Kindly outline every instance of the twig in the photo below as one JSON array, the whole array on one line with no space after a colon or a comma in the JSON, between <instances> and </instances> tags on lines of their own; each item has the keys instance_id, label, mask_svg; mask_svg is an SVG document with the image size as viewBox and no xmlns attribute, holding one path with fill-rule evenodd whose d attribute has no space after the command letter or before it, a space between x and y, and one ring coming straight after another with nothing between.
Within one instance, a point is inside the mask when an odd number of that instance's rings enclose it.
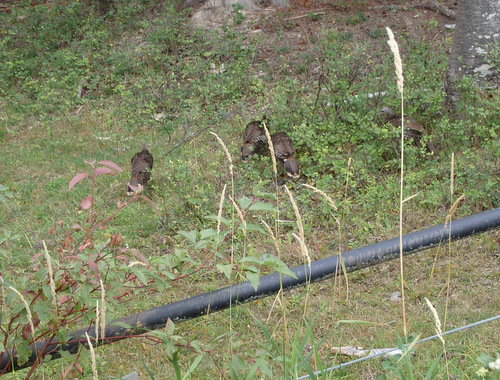
<instances>
[{"instance_id":1,"label":"twig","mask_svg":"<svg viewBox=\"0 0 500 380\"><path fill-rule=\"evenodd\" d=\"M209 125L196 132L189 134L189 136L177 144L172 148L165 153L165 155L167 155L177 148L190 141L206 130L212 127L212 125Z\"/></svg>"},{"instance_id":2,"label":"twig","mask_svg":"<svg viewBox=\"0 0 500 380\"><path fill-rule=\"evenodd\" d=\"M323 15L326 13L324 12L319 12L326 9L325 7L325 9L315 10L313 10L305 14L298 16L296 16L285 19L285 21L290 21L306 17L312 17L316 16Z\"/></svg>"}]
</instances>

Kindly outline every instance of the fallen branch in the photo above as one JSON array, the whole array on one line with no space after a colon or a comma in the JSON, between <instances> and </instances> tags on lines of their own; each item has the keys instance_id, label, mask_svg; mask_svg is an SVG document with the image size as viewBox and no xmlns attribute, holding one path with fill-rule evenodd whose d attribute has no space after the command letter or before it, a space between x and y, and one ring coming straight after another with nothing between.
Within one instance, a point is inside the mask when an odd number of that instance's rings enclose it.
<instances>
[{"instance_id":1,"label":"fallen branch","mask_svg":"<svg viewBox=\"0 0 500 380\"><path fill-rule=\"evenodd\" d=\"M433 0L427 0L419 4L415 5L415 8L422 8L427 9L438 12L449 18L454 19L456 18L455 12L444 5Z\"/></svg>"},{"instance_id":2,"label":"fallen branch","mask_svg":"<svg viewBox=\"0 0 500 380\"><path fill-rule=\"evenodd\" d=\"M419 8L428 9L433 11L438 12L447 17L451 19L455 19L456 17L455 11L451 10L443 4L437 2L433 0L426 0L421 3L417 4L413 7L405 5L382 5L371 7L372 10L384 11L385 12L392 11L405 10L409 10L413 8Z\"/></svg>"}]
</instances>

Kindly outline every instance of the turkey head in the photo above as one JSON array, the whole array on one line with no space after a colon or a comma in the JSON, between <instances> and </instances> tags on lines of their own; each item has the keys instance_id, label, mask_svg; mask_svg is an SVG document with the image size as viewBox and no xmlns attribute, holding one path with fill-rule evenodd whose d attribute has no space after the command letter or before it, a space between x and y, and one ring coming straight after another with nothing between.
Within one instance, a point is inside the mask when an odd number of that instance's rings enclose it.
<instances>
[{"instance_id":1,"label":"turkey head","mask_svg":"<svg viewBox=\"0 0 500 380\"><path fill-rule=\"evenodd\" d=\"M131 179L128 185L127 191L127 195L131 196L142 189L146 184L149 180L151 175L151 171L153 167L153 156L148 150L147 144L144 144L142 151L137 153L132 157L131 164Z\"/></svg>"},{"instance_id":2,"label":"turkey head","mask_svg":"<svg viewBox=\"0 0 500 380\"><path fill-rule=\"evenodd\" d=\"M292 141L290 137L284 132L277 132L271 136L271 140L273 145L275 156L282 161L285 168L288 176L295 178L300 178L300 172L299 165L294 156L294 146Z\"/></svg>"}]
</instances>

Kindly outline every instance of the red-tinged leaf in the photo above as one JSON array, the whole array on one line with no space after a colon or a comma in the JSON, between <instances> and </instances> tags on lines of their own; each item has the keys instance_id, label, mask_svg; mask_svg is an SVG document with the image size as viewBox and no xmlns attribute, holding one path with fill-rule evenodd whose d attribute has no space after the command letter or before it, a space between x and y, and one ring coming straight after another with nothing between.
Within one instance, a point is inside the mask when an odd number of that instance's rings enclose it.
<instances>
[{"instance_id":1,"label":"red-tinged leaf","mask_svg":"<svg viewBox=\"0 0 500 380\"><path fill-rule=\"evenodd\" d=\"M108 160L104 160L97 163L103 165L104 165L109 167L117 171L122 172L124 172L123 171L120 166L113 162Z\"/></svg>"},{"instance_id":2,"label":"red-tinged leaf","mask_svg":"<svg viewBox=\"0 0 500 380\"><path fill-rule=\"evenodd\" d=\"M89 176L88 173L79 173L73 177L69 184L69 186L68 190L70 190L79 182L83 179Z\"/></svg>"},{"instance_id":3,"label":"red-tinged leaf","mask_svg":"<svg viewBox=\"0 0 500 380\"><path fill-rule=\"evenodd\" d=\"M120 246L124 240L121 234L119 233L114 234L116 235L111 236L110 241L110 245L113 246Z\"/></svg>"},{"instance_id":4,"label":"red-tinged leaf","mask_svg":"<svg viewBox=\"0 0 500 380\"><path fill-rule=\"evenodd\" d=\"M95 169L94 174L96 176L106 174L114 174L114 171L112 169L105 167L99 167Z\"/></svg>"},{"instance_id":5,"label":"red-tinged leaf","mask_svg":"<svg viewBox=\"0 0 500 380\"><path fill-rule=\"evenodd\" d=\"M67 255L69 256L65 256L64 255L63 260L68 261L74 261L78 260L82 261L82 260L79 256L71 255Z\"/></svg>"},{"instance_id":6,"label":"red-tinged leaf","mask_svg":"<svg viewBox=\"0 0 500 380\"><path fill-rule=\"evenodd\" d=\"M82 367L79 363L75 362L71 363L62 370L61 376L62 380L64 380L78 378L84 375L84 371Z\"/></svg>"},{"instance_id":7,"label":"red-tinged leaf","mask_svg":"<svg viewBox=\"0 0 500 380\"><path fill-rule=\"evenodd\" d=\"M49 230L49 235L52 236L55 231L55 227L51 227Z\"/></svg>"},{"instance_id":8,"label":"red-tinged leaf","mask_svg":"<svg viewBox=\"0 0 500 380\"><path fill-rule=\"evenodd\" d=\"M89 267L94 273L96 276L97 277L99 278L98 266L97 266L96 262L88 258L87 263Z\"/></svg>"},{"instance_id":9,"label":"red-tinged leaf","mask_svg":"<svg viewBox=\"0 0 500 380\"><path fill-rule=\"evenodd\" d=\"M35 262L38 258L39 257L43 254L41 253L37 253L34 255L33 256L31 260L33 262Z\"/></svg>"},{"instance_id":10,"label":"red-tinged leaf","mask_svg":"<svg viewBox=\"0 0 500 380\"><path fill-rule=\"evenodd\" d=\"M64 249L65 249L70 246L73 242L74 241L72 237L68 235L64 240L61 248Z\"/></svg>"},{"instance_id":11,"label":"red-tinged leaf","mask_svg":"<svg viewBox=\"0 0 500 380\"><path fill-rule=\"evenodd\" d=\"M79 245L78 252L82 252L86 247L87 249L87 247L92 245L92 242L88 242L84 244L80 246Z\"/></svg>"},{"instance_id":12,"label":"red-tinged leaf","mask_svg":"<svg viewBox=\"0 0 500 380\"><path fill-rule=\"evenodd\" d=\"M130 252L140 261L144 263L149 266L150 264L146 257L141 254L137 249L132 249Z\"/></svg>"},{"instance_id":13,"label":"red-tinged leaf","mask_svg":"<svg viewBox=\"0 0 500 380\"><path fill-rule=\"evenodd\" d=\"M93 167L94 167L94 166L96 162L95 160L91 161L88 161L84 160L85 163Z\"/></svg>"},{"instance_id":14,"label":"red-tinged leaf","mask_svg":"<svg viewBox=\"0 0 500 380\"><path fill-rule=\"evenodd\" d=\"M62 220L58 221L57 224L61 227L63 227L64 223Z\"/></svg>"},{"instance_id":15,"label":"red-tinged leaf","mask_svg":"<svg viewBox=\"0 0 500 380\"><path fill-rule=\"evenodd\" d=\"M79 231L83 230L83 226L82 228L79 224L76 224L72 226L71 229L76 230L74 231Z\"/></svg>"},{"instance_id":16,"label":"red-tinged leaf","mask_svg":"<svg viewBox=\"0 0 500 380\"><path fill-rule=\"evenodd\" d=\"M92 195L89 195L89 196L83 199L81 203L81 208L85 210L91 207L92 203Z\"/></svg>"}]
</instances>

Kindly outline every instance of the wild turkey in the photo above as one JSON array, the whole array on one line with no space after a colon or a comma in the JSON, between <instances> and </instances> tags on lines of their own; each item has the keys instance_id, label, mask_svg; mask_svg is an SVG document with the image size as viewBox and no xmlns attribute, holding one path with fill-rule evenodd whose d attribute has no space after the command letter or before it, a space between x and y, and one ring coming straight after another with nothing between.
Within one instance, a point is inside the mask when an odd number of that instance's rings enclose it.
<instances>
[{"instance_id":1,"label":"wild turkey","mask_svg":"<svg viewBox=\"0 0 500 380\"><path fill-rule=\"evenodd\" d=\"M288 176L295 178L300 178L300 173L299 166L294 156L294 146L292 141L290 137L284 132L277 132L271 136L271 140L273 145L274 152L276 157L282 161L286 170Z\"/></svg>"},{"instance_id":2,"label":"wild turkey","mask_svg":"<svg viewBox=\"0 0 500 380\"><path fill-rule=\"evenodd\" d=\"M144 144L142 151L137 153L132 157L131 162L131 179L128 185L127 195L131 196L135 193L140 189L144 187L149 180L151 175L151 171L153 167L153 156L148 150L147 144Z\"/></svg>"},{"instance_id":3,"label":"wild turkey","mask_svg":"<svg viewBox=\"0 0 500 380\"><path fill-rule=\"evenodd\" d=\"M420 147L421 145L421 138L425 133L425 129L416 121L412 118L405 115L405 119L404 126L405 127L404 136L407 138L412 138L415 146ZM385 117L385 121L388 122L397 127L401 127L401 114L395 114L391 108L386 106L382 108L382 113ZM427 141L425 144L428 151L436 156L439 154L438 150L433 143Z\"/></svg>"},{"instance_id":4,"label":"wild turkey","mask_svg":"<svg viewBox=\"0 0 500 380\"><path fill-rule=\"evenodd\" d=\"M258 152L267 144L266 137L262 123L266 121L265 117L262 121L253 121L247 124L244 132L243 139L243 145L241 149L241 155L243 162L248 162L249 156Z\"/></svg>"}]
</instances>

